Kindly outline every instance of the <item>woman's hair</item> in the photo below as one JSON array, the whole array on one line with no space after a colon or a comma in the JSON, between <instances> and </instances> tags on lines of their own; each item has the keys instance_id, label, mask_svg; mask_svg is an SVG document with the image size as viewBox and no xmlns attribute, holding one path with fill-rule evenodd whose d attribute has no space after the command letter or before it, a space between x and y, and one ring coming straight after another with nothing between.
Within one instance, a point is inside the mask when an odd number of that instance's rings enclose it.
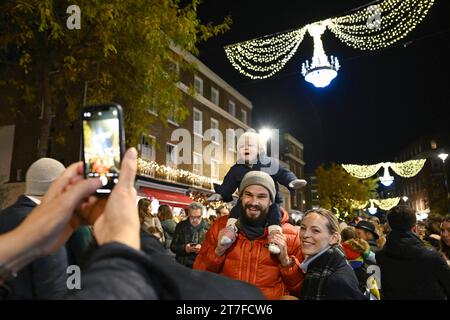
<instances>
[{"instance_id":1,"label":"woman's hair","mask_svg":"<svg viewBox=\"0 0 450 320\"><path fill-rule=\"evenodd\" d=\"M139 200L138 205L139 219L140 217L141 222L141 224L144 219L144 218L149 216L148 212L148 208L151 204L151 202L150 200L146 198L143 198Z\"/></svg>"},{"instance_id":2,"label":"woman's hair","mask_svg":"<svg viewBox=\"0 0 450 320\"><path fill-rule=\"evenodd\" d=\"M155 234L159 234L160 238L160 239L164 240L164 236L162 232L155 226L151 226L147 228L148 233L149 233L153 235Z\"/></svg>"},{"instance_id":3,"label":"woman's hair","mask_svg":"<svg viewBox=\"0 0 450 320\"><path fill-rule=\"evenodd\" d=\"M319 208L317 209L313 209L306 212L303 218L303 220L305 219L307 215L311 213L315 213L324 217L327 219L327 227L329 234L333 234L337 233L339 236L339 241L340 239L340 233L339 222L335 215L328 210L323 208Z\"/></svg>"},{"instance_id":4,"label":"woman's hair","mask_svg":"<svg viewBox=\"0 0 450 320\"><path fill-rule=\"evenodd\" d=\"M227 206L225 205L220 205L219 207L215 209L216 214L219 215L221 214L221 210L223 209L227 209L228 210Z\"/></svg>"},{"instance_id":5,"label":"woman's hair","mask_svg":"<svg viewBox=\"0 0 450 320\"><path fill-rule=\"evenodd\" d=\"M160 205L158 209L158 216L161 222L162 221L173 219L173 214L171 209L169 205Z\"/></svg>"},{"instance_id":6,"label":"woman's hair","mask_svg":"<svg viewBox=\"0 0 450 320\"><path fill-rule=\"evenodd\" d=\"M354 239L357 238L356 232L355 231L353 227L347 227L341 231L341 241L344 242L350 239Z\"/></svg>"},{"instance_id":7,"label":"woman's hair","mask_svg":"<svg viewBox=\"0 0 450 320\"><path fill-rule=\"evenodd\" d=\"M446 244L443 238L441 230L440 244L440 251L444 254L447 259L450 259L450 246ZM442 220L441 225L441 229L442 231L443 226L443 225L445 222L450 223L450 215L446 215Z\"/></svg>"}]
</instances>

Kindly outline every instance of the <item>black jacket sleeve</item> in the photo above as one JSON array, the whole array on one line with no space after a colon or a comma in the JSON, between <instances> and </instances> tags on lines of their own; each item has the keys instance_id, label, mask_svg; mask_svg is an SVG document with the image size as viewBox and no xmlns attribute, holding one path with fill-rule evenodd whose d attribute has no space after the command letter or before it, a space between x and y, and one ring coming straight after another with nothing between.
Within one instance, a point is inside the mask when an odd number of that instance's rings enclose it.
<instances>
[{"instance_id":1,"label":"black jacket sleeve","mask_svg":"<svg viewBox=\"0 0 450 320\"><path fill-rule=\"evenodd\" d=\"M59 250L52 254L35 260L31 265L31 275L32 279L33 295L35 299L61 299L66 294L67 288L67 273L68 261L65 247L61 247Z\"/></svg>"},{"instance_id":2,"label":"black jacket sleeve","mask_svg":"<svg viewBox=\"0 0 450 320\"><path fill-rule=\"evenodd\" d=\"M347 269L349 270L341 269L330 275L326 282L325 287L326 295L328 300L367 300L367 299L360 290L358 284L357 280L356 275L352 274L354 270Z\"/></svg>"},{"instance_id":3,"label":"black jacket sleeve","mask_svg":"<svg viewBox=\"0 0 450 320\"><path fill-rule=\"evenodd\" d=\"M183 231L183 227L184 223L180 222L176 226L171 245L170 250L179 256L186 256L187 254L185 250L185 247L186 243L184 242Z\"/></svg>"},{"instance_id":4,"label":"black jacket sleeve","mask_svg":"<svg viewBox=\"0 0 450 320\"><path fill-rule=\"evenodd\" d=\"M237 174L238 167L235 165L230 168L223 180L222 185L220 185L214 184L215 190L215 192L221 195L223 199L224 202L228 202L233 201L233 197L232 196L233 194L239 186L240 181L237 177L238 173Z\"/></svg>"},{"instance_id":5,"label":"black jacket sleeve","mask_svg":"<svg viewBox=\"0 0 450 320\"><path fill-rule=\"evenodd\" d=\"M134 299L217 300L247 300L264 299L262 293L255 286L212 273L190 269L178 263L171 256L150 244L146 249L146 253L138 251L119 243L110 243L100 247L94 254L82 278L81 289L70 293L66 299Z\"/></svg>"},{"instance_id":6,"label":"black jacket sleeve","mask_svg":"<svg viewBox=\"0 0 450 320\"><path fill-rule=\"evenodd\" d=\"M437 279L444 291L447 298L448 299L450 299L450 268L446 261L440 256L437 253L436 256L433 271L434 272Z\"/></svg>"},{"instance_id":7,"label":"black jacket sleeve","mask_svg":"<svg viewBox=\"0 0 450 320\"><path fill-rule=\"evenodd\" d=\"M289 183L298 178L292 172L279 163L276 159L272 159L271 161L273 161L278 165L278 169L277 173L273 176L274 180L287 188L292 191L293 191L291 187L289 187Z\"/></svg>"},{"instance_id":8,"label":"black jacket sleeve","mask_svg":"<svg viewBox=\"0 0 450 320\"><path fill-rule=\"evenodd\" d=\"M135 300L148 299L159 299L153 283L145 267L148 262L145 254L141 252L119 243L110 243L100 247L93 255L85 271L81 276L81 289L70 292L66 298L72 300L98 299L102 300L111 299L131 299Z\"/></svg>"}]
</instances>

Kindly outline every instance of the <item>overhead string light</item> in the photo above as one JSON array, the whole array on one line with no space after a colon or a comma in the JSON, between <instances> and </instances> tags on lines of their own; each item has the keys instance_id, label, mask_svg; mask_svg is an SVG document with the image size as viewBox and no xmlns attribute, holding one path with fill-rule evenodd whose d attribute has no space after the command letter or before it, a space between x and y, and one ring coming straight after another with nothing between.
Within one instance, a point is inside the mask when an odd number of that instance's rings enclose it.
<instances>
[{"instance_id":1,"label":"overhead string light","mask_svg":"<svg viewBox=\"0 0 450 320\"><path fill-rule=\"evenodd\" d=\"M361 50L377 50L389 46L403 38L410 32L424 19L435 0L388 0L380 3L379 5L370 7L352 14L336 18L330 20L328 27L341 41L348 45ZM373 18L378 15L379 19L377 21Z\"/></svg>"},{"instance_id":2,"label":"overhead string light","mask_svg":"<svg viewBox=\"0 0 450 320\"><path fill-rule=\"evenodd\" d=\"M344 43L352 47L362 50L376 50L389 46L403 38L410 32L424 19L435 0L386 0L376 5L363 8L351 14L315 22L294 30L230 45L225 47L226 54L233 67L246 76L252 79L265 79L280 71L296 52L307 31L314 37L309 31L320 25L329 30ZM326 62L336 71L339 67L338 59L334 57ZM316 47L321 45L321 39L317 35L314 41Z\"/></svg>"},{"instance_id":3,"label":"overhead string light","mask_svg":"<svg viewBox=\"0 0 450 320\"><path fill-rule=\"evenodd\" d=\"M389 168L391 168L394 172L400 176L405 178L409 178L414 176L418 174L423 167L427 159L419 159L417 160L411 160L404 162L398 163L388 162L384 162L372 165L362 165L346 164L342 164L342 166L348 173L357 178L362 179L366 179L376 174L376 173L382 166L384 169L384 173L380 180L384 186L388 186L392 184L395 178L389 175Z\"/></svg>"},{"instance_id":4,"label":"overhead string light","mask_svg":"<svg viewBox=\"0 0 450 320\"><path fill-rule=\"evenodd\" d=\"M232 65L240 72L246 76L253 79L262 79L270 77L282 69L287 62L292 58L303 39L306 32L306 27L276 36L272 36L246 41L238 44L225 47L226 54Z\"/></svg>"},{"instance_id":5,"label":"overhead string light","mask_svg":"<svg viewBox=\"0 0 450 320\"><path fill-rule=\"evenodd\" d=\"M375 207L375 205L381 209L387 211L396 206L397 206L400 200L400 197L392 197L394 198L378 199L370 199L367 201L359 201L351 199L350 201L352 207L361 210L365 208L370 204L369 208L369 212L374 215L377 211Z\"/></svg>"}]
</instances>

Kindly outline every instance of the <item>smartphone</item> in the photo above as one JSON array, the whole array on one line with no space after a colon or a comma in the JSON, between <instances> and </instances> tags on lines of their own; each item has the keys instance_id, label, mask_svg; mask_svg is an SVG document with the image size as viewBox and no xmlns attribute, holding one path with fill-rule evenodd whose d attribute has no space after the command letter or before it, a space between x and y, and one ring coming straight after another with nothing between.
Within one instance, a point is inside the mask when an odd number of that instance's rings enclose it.
<instances>
[{"instance_id":1,"label":"smartphone","mask_svg":"<svg viewBox=\"0 0 450 320\"><path fill-rule=\"evenodd\" d=\"M81 130L82 134L81 141L81 157L84 164L84 174L85 178L99 178L102 183L102 187L96 190L96 195L108 195L118 181L120 172L121 160L125 151L125 139L122 107L119 104L111 103L110 104L86 106L81 110Z\"/></svg>"}]
</instances>

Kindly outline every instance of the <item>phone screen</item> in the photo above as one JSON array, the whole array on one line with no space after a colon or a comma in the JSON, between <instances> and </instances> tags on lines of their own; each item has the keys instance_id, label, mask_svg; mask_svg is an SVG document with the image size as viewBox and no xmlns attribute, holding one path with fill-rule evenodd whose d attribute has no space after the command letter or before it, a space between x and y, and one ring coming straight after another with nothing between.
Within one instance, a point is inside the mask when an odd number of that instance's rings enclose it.
<instances>
[{"instance_id":1,"label":"phone screen","mask_svg":"<svg viewBox=\"0 0 450 320\"><path fill-rule=\"evenodd\" d=\"M106 194L110 193L113 187L118 181L120 169L121 150L120 131L119 109L114 106L104 106L96 108L86 108L82 113L83 142L84 172L86 178L99 178L102 182L103 187L96 191L100 194Z\"/></svg>"}]
</instances>

